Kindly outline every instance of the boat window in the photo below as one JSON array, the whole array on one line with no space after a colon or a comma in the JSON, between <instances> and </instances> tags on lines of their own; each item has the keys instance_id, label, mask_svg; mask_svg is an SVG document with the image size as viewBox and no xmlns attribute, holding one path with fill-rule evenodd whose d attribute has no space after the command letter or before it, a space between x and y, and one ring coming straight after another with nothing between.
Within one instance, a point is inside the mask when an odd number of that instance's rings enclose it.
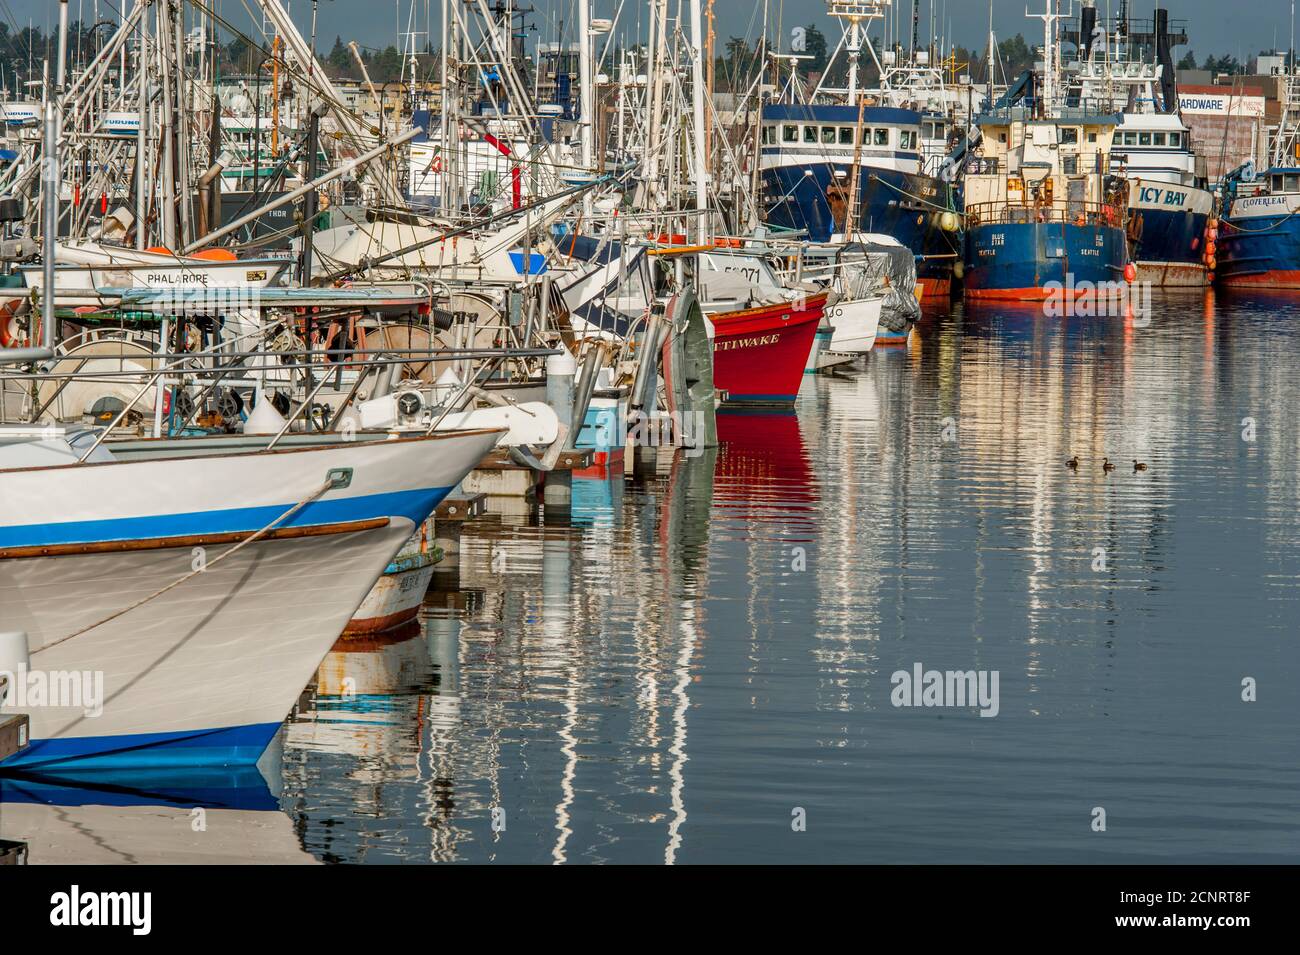
<instances>
[{"instance_id":1,"label":"boat window","mask_svg":"<svg viewBox=\"0 0 1300 955\"><path fill-rule=\"evenodd\" d=\"M821 142L824 144L835 144L837 140L837 132L836 127L826 126L821 128Z\"/></svg>"},{"instance_id":2,"label":"boat window","mask_svg":"<svg viewBox=\"0 0 1300 955\"><path fill-rule=\"evenodd\" d=\"M1166 138L1164 132L1153 133L1153 145L1158 146L1164 146Z\"/></svg>"},{"instance_id":3,"label":"boat window","mask_svg":"<svg viewBox=\"0 0 1300 955\"><path fill-rule=\"evenodd\" d=\"M1270 189L1274 192L1278 192L1282 191L1282 177L1274 174L1271 179Z\"/></svg>"},{"instance_id":4,"label":"boat window","mask_svg":"<svg viewBox=\"0 0 1300 955\"><path fill-rule=\"evenodd\" d=\"M874 129L873 144L879 146L887 146L889 141L889 129Z\"/></svg>"},{"instance_id":5,"label":"boat window","mask_svg":"<svg viewBox=\"0 0 1300 955\"><path fill-rule=\"evenodd\" d=\"M1078 145L1079 129L1070 127L1062 127L1060 130L1060 139L1059 141L1061 145Z\"/></svg>"},{"instance_id":6,"label":"boat window","mask_svg":"<svg viewBox=\"0 0 1300 955\"><path fill-rule=\"evenodd\" d=\"M816 143L817 141L818 127L812 126L803 126L803 143Z\"/></svg>"},{"instance_id":7,"label":"boat window","mask_svg":"<svg viewBox=\"0 0 1300 955\"><path fill-rule=\"evenodd\" d=\"M900 149L915 149L915 142L916 132L905 130L900 132Z\"/></svg>"},{"instance_id":8,"label":"boat window","mask_svg":"<svg viewBox=\"0 0 1300 955\"><path fill-rule=\"evenodd\" d=\"M1143 146L1147 146L1151 145L1151 134L1148 132L1140 132L1138 135L1138 145Z\"/></svg>"},{"instance_id":9,"label":"boat window","mask_svg":"<svg viewBox=\"0 0 1300 955\"><path fill-rule=\"evenodd\" d=\"M1090 132L1088 135L1088 143L1097 143L1097 132Z\"/></svg>"},{"instance_id":10,"label":"boat window","mask_svg":"<svg viewBox=\"0 0 1300 955\"><path fill-rule=\"evenodd\" d=\"M1172 147L1178 148L1181 147L1181 133L1175 132L1168 133L1168 144Z\"/></svg>"},{"instance_id":11,"label":"boat window","mask_svg":"<svg viewBox=\"0 0 1300 955\"><path fill-rule=\"evenodd\" d=\"M844 145L852 145L854 132L852 127L840 127L838 133L838 143Z\"/></svg>"},{"instance_id":12,"label":"boat window","mask_svg":"<svg viewBox=\"0 0 1300 955\"><path fill-rule=\"evenodd\" d=\"M862 145L869 145L872 137L872 129L863 126L862 133Z\"/></svg>"},{"instance_id":13,"label":"boat window","mask_svg":"<svg viewBox=\"0 0 1300 955\"><path fill-rule=\"evenodd\" d=\"M762 129L761 143L765 145L771 144L774 140L775 127L765 126Z\"/></svg>"},{"instance_id":14,"label":"boat window","mask_svg":"<svg viewBox=\"0 0 1300 955\"><path fill-rule=\"evenodd\" d=\"M1300 191L1300 175L1288 174L1284 178L1284 191L1289 192L1293 192Z\"/></svg>"},{"instance_id":15,"label":"boat window","mask_svg":"<svg viewBox=\"0 0 1300 955\"><path fill-rule=\"evenodd\" d=\"M782 128L782 138L784 142L796 142L798 138L798 127L791 125L784 125Z\"/></svg>"}]
</instances>

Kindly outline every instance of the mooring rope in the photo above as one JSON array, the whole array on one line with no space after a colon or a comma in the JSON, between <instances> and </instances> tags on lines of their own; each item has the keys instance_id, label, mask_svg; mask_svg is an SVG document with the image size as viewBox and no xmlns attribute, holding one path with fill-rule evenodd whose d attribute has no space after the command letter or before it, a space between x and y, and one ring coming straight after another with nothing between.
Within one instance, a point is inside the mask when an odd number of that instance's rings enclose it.
<instances>
[{"instance_id":1,"label":"mooring rope","mask_svg":"<svg viewBox=\"0 0 1300 955\"><path fill-rule=\"evenodd\" d=\"M139 601L81 629L31 651L30 657L91 631L128 613L161 596L234 554L247 545L256 541L318 499L334 486L334 479L329 479L308 497L298 503L253 534L222 554Z\"/></svg>"}]
</instances>

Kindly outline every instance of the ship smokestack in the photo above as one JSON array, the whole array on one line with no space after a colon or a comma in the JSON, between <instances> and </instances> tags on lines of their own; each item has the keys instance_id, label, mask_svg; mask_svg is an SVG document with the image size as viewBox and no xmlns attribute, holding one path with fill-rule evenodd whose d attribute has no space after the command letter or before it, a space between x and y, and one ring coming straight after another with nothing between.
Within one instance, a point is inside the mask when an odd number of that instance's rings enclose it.
<instances>
[{"instance_id":1,"label":"ship smokestack","mask_svg":"<svg viewBox=\"0 0 1300 955\"><path fill-rule=\"evenodd\" d=\"M1093 0L1085 0L1080 13L1080 30L1079 37L1083 50L1082 60L1087 61L1090 57L1097 21L1097 11Z\"/></svg>"},{"instance_id":2,"label":"ship smokestack","mask_svg":"<svg viewBox=\"0 0 1300 955\"><path fill-rule=\"evenodd\" d=\"M1158 8L1154 11L1155 17L1154 23L1156 38L1156 46L1157 62L1162 66L1161 91L1164 113L1174 113L1179 109L1176 88L1176 73L1172 56L1167 9Z\"/></svg>"}]
</instances>

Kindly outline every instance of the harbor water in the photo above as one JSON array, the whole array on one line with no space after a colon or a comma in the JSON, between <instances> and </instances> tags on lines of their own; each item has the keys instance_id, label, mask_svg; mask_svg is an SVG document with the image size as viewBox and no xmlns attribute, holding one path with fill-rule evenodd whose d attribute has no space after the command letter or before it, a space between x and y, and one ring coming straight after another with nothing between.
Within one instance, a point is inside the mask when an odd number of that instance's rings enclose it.
<instances>
[{"instance_id":1,"label":"harbor water","mask_svg":"<svg viewBox=\"0 0 1300 955\"><path fill-rule=\"evenodd\" d=\"M807 376L794 412L722 416L719 449L692 456L662 448L626 475L576 481L571 510L493 514L465 525L458 552L439 565L418 623L392 634L339 641L263 763L268 789L231 777L228 814L212 811L205 834L184 833L175 862L232 837L254 861L393 862L1287 862L1300 853L1300 653L1299 390L1300 300L1197 292L1156 298L1149 318L1043 318L1041 306L958 306L927 316L906 348L880 349L833 375ZM63 851L109 843L121 859L153 857L191 816L183 795L172 810L83 803L41 812L9 797L0 806L0 837L29 841L31 863L42 862L42 832ZM921 669L997 675L991 706L899 706L895 674Z\"/></svg>"}]
</instances>

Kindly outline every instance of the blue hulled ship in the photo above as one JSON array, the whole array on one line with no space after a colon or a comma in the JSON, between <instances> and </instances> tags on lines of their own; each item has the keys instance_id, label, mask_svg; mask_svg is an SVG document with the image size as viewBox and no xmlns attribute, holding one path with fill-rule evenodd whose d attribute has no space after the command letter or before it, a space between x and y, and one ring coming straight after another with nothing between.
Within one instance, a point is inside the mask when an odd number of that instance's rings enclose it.
<instances>
[{"instance_id":1,"label":"blue hulled ship","mask_svg":"<svg viewBox=\"0 0 1300 955\"><path fill-rule=\"evenodd\" d=\"M1287 289L1300 289L1300 201L1300 168L1289 166L1270 168L1261 178L1250 177L1250 182L1240 182L1238 177L1227 182L1224 213L1216 251L1219 282L1227 286Z\"/></svg>"},{"instance_id":2,"label":"blue hulled ship","mask_svg":"<svg viewBox=\"0 0 1300 955\"><path fill-rule=\"evenodd\" d=\"M1089 0L1082 7L1079 31L1066 30L1065 38L1076 43L1077 60L1070 65L1068 105L1079 107L1085 104L1095 112L1118 112L1120 118L1109 150L1110 172L1127 180L1126 224L1130 260L1135 264L1137 281L1160 287L1203 287L1209 278L1205 263L1205 235L1214 207L1214 197L1207 187L1204 165L1191 149L1191 133L1180 117L1172 53L1174 43L1186 42L1185 25L1171 27L1167 10L1156 9L1152 20L1136 24L1119 15L1103 29L1098 26L1096 6ZM1154 62L1143 59L1146 50L1154 50Z\"/></svg>"},{"instance_id":3,"label":"blue hulled ship","mask_svg":"<svg viewBox=\"0 0 1300 955\"><path fill-rule=\"evenodd\" d=\"M1058 295L1081 295L1108 290L1124 282L1128 262L1125 229L1126 182L1108 172L1107 156L1117 118L1063 109L1053 118L1035 119L1029 107L1008 107L988 112L979 119L981 138L980 153L969 160L965 182L966 246L964 260L964 284L966 297L1011 300L1042 300Z\"/></svg>"},{"instance_id":4,"label":"blue hulled ship","mask_svg":"<svg viewBox=\"0 0 1300 955\"><path fill-rule=\"evenodd\" d=\"M765 224L779 228L806 231L811 242L825 242L839 234L858 232L889 234L911 249L918 259L918 282L924 294L948 295L952 266L960 249L959 219L956 214L952 187L940 177L923 173L921 148L922 114L910 109L834 105L768 104L762 108L760 134L760 170L762 193L760 207Z\"/></svg>"}]
</instances>

